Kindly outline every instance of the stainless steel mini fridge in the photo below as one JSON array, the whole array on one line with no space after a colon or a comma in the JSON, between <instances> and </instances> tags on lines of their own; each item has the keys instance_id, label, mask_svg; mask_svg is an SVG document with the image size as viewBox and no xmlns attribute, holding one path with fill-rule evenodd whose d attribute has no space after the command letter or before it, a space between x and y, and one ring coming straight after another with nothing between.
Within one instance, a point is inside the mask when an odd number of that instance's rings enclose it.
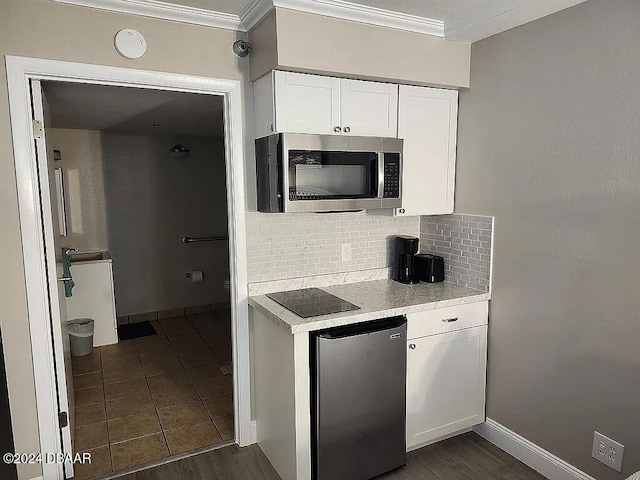
<instances>
[{"instance_id":1,"label":"stainless steel mini fridge","mask_svg":"<svg viewBox=\"0 0 640 480\"><path fill-rule=\"evenodd\" d=\"M311 333L310 350L311 354L312 444L312 480L367 480L406 464L405 425L406 407L406 317L394 317L385 319L326 330Z\"/></svg>"}]
</instances>

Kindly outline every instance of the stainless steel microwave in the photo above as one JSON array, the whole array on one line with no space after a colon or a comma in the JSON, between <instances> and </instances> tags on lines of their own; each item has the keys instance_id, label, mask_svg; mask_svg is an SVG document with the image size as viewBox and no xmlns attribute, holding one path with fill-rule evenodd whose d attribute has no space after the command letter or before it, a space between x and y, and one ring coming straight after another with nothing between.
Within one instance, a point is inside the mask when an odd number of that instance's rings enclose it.
<instances>
[{"instance_id":1,"label":"stainless steel microwave","mask_svg":"<svg viewBox=\"0 0 640 480\"><path fill-rule=\"evenodd\" d=\"M391 138L321 135L280 133L255 140L258 210L262 212L321 212L392 208L402 207L402 154L403 140Z\"/></svg>"}]
</instances>

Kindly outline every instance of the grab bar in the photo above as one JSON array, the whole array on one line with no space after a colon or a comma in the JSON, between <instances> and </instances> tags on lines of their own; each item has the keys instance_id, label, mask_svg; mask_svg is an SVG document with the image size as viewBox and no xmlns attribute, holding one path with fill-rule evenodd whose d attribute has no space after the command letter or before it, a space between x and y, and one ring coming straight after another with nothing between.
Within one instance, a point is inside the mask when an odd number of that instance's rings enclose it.
<instances>
[{"instance_id":1,"label":"grab bar","mask_svg":"<svg viewBox=\"0 0 640 480\"><path fill-rule=\"evenodd\" d=\"M198 242L215 241L221 241L228 240L228 236L223 236L201 237L196 237L192 238L192 237L185 236L182 240L185 244L190 243Z\"/></svg>"}]
</instances>

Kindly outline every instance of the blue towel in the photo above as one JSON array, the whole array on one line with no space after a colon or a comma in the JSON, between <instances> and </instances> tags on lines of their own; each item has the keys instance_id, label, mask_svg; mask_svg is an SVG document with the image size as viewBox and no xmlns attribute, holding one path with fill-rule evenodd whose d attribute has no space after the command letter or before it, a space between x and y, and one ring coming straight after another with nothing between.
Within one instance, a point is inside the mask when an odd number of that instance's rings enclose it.
<instances>
[{"instance_id":1,"label":"blue towel","mask_svg":"<svg viewBox=\"0 0 640 480\"><path fill-rule=\"evenodd\" d=\"M62 256L63 272L63 276L71 278L71 274L70 269L71 263L66 248L62 248ZM75 285L74 281L72 279L70 280L63 281L65 290L65 297L72 297L72 290Z\"/></svg>"}]
</instances>

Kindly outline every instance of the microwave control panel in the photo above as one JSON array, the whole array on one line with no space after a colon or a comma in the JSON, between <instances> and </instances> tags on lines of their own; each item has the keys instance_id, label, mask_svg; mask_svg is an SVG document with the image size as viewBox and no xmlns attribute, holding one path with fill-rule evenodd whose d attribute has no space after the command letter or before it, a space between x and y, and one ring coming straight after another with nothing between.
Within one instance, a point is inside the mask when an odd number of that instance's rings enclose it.
<instances>
[{"instance_id":1,"label":"microwave control panel","mask_svg":"<svg viewBox=\"0 0 640 480\"><path fill-rule=\"evenodd\" d=\"M398 198L400 195L400 180L401 176L400 165L400 153L385 153L384 158L384 191L383 198Z\"/></svg>"}]
</instances>

